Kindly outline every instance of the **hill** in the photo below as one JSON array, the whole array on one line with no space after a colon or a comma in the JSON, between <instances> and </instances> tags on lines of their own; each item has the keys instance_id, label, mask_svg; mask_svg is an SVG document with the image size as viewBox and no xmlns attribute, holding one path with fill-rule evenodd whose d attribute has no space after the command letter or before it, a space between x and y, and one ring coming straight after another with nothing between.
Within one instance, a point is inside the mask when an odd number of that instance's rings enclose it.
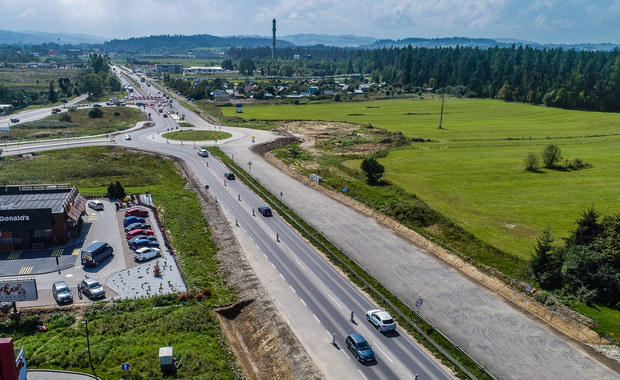
<instances>
[{"instance_id":1,"label":"hill","mask_svg":"<svg viewBox=\"0 0 620 380\"><path fill-rule=\"evenodd\" d=\"M286 41L299 46L304 46L321 45L339 47L357 47L363 45L368 45L374 43L378 39L371 37L363 37L351 35L335 35L337 36L321 34L297 34L293 35L290 35L279 37L278 40Z\"/></svg>"},{"instance_id":2,"label":"hill","mask_svg":"<svg viewBox=\"0 0 620 380\"><path fill-rule=\"evenodd\" d=\"M35 31L18 32L12 31L0 30L0 44L6 44L11 45L15 44L22 45L31 45L47 43L54 43L78 45L83 44L96 44L104 42L106 38L82 34L50 33Z\"/></svg>"}]
</instances>

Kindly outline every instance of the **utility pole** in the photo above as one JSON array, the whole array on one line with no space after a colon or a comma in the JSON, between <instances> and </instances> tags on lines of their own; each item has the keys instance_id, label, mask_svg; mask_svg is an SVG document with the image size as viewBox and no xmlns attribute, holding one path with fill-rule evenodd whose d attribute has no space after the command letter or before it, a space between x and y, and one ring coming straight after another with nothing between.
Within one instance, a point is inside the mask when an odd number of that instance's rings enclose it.
<instances>
[{"instance_id":1,"label":"utility pole","mask_svg":"<svg viewBox=\"0 0 620 380\"><path fill-rule=\"evenodd\" d=\"M272 59L276 58L275 57L276 49L276 20L275 17L272 21L273 25L272 30L273 34L272 35Z\"/></svg>"}]
</instances>

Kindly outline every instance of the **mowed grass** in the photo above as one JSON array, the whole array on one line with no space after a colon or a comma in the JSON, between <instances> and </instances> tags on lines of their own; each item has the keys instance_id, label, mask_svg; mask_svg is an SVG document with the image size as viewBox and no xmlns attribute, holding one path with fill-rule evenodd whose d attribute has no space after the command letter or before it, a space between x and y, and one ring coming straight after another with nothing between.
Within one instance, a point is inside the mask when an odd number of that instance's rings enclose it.
<instances>
[{"instance_id":1,"label":"mowed grass","mask_svg":"<svg viewBox=\"0 0 620 380\"><path fill-rule=\"evenodd\" d=\"M13 139L27 139L25 140L84 136L110 133L127 129L143 119L141 112L135 108L125 107L102 107L103 117L99 118L91 118L87 115L90 109L79 109L75 111L51 115L41 120L16 124L12 127L11 134ZM71 117L71 122L59 122L60 118L65 114Z\"/></svg>"},{"instance_id":2,"label":"mowed grass","mask_svg":"<svg viewBox=\"0 0 620 380\"><path fill-rule=\"evenodd\" d=\"M228 138L232 136L230 133L222 132L199 130L185 130L183 131L178 131L170 132L162 134L162 137L169 139L175 140L194 141L199 141L222 140Z\"/></svg>"},{"instance_id":3,"label":"mowed grass","mask_svg":"<svg viewBox=\"0 0 620 380\"><path fill-rule=\"evenodd\" d=\"M384 178L426 201L433 207L481 239L514 256L527 260L538 233L549 225L556 238L567 236L580 212L593 205L603 214L617 212L620 199L620 192L616 191L620 176L620 152L617 148L620 138L620 114L573 111L492 100L470 99L447 99L444 108L443 129L438 129L441 100L436 98L423 100L390 100L365 102L294 105L245 105L243 114L236 114L233 108L221 107L225 116L238 116L249 119L288 120L318 120L352 122L400 132L408 136L434 140L432 142L414 143L406 149L391 152L379 161L387 168ZM565 159L581 158L595 167L578 171L541 170L539 174L523 171L523 160L528 151L541 152L546 144L559 144ZM359 171L359 159L344 164Z\"/></svg>"},{"instance_id":4,"label":"mowed grass","mask_svg":"<svg viewBox=\"0 0 620 380\"><path fill-rule=\"evenodd\" d=\"M67 77L74 83L82 71L78 69L41 69L19 68L6 68L0 68L0 85L6 86L12 88L22 89L30 91L49 91L49 81L54 81L54 88L58 91L58 78Z\"/></svg>"}]
</instances>

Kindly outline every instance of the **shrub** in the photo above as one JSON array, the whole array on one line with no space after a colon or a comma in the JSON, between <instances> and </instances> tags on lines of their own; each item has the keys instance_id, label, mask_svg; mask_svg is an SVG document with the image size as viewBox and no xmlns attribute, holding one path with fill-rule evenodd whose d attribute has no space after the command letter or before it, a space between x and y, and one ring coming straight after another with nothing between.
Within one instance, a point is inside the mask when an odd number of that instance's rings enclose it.
<instances>
[{"instance_id":1,"label":"shrub","mask_svg":"<svg viewBox=\"0 0 620 380\"><path fill-rule=\"evenodd\" d=\"M385 170L383 166L374 158L367 158L362 161L361 165L361 169L367 177L367 184L372 185L377 184L381 177L382 177Z\"/></svg>"},{"instance_id":2,"label":"shrub","mask_svg":"<svg viewBox=\"0 0 620 380\"><path fill-rule=\"evenodd\" d=\"M120 116L120 113L117 111L115 111L113 115L116 116Z\"/></svg>"},{"instance_id":3,"label":"shrub","mask_svg":"<svg viewBox=\"0 0 620 380\"><path fill-rule=\"evenodd\" d=\"M535 152L528 152L524 160L524 164L525 170L529 171L533 171L537 170L540 166L540 162L539 157Z\"/></svg>"},{"instance_id":4,"label":"shrub","mask_svg":"<svg viewBox=\"0 0 620 380\"><path fill-rule=\"evenodd\" d=\"M70 114L68 113L62 113L59 118L59 121L67 122L71 122L72 118Z\"/></svg>"},{"instance_id":5,"label":"shrub","mask_svg":"<svg viewBox=\"0 0 620 380\"><path fill-rule=\"evenodd\" d=\"M88 112L88 116L91 118L99 118L103 117L103 111L99 108L93 108Z\"/></svg>"},{"instance_id":6,"label":"shrub","mask_svg":"<svg viewBox=\"0 0 620 380\"><path fill-rule=\"evenodd\" d=\"M566 160L565 165L568 169L573 170L578 170L586 168L590 168L593 166L587 162L583 162L580 158L576 158L571 161Z\"/></svg>"},{"instance_id":7,"label":"shrub","mask_svg":"<svg viewBox=\"0 0 620 380\"><path fill-rule=\"evenodd\" d=\"M554 144L550 144L544 149L541 155L544 167L547 168L552 168L556 167L561 161L562 157L560 148Z\"/></svg>"}]
</instances>

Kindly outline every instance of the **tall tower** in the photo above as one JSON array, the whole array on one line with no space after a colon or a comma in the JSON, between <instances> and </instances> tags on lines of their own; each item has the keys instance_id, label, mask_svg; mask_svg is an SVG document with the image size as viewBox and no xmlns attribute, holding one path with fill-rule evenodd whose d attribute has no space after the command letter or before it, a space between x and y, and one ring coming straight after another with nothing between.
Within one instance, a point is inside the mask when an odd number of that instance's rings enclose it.
<instances>
[{"instance_id":1,"label":"tall tower","mask_svg":"<svg viewBox=\"0 0 620 380\"><path fill-rule=\"evenodd\" d=\"M276 19L274 18L272 22L273 22L273 26L272 31L273 32L272 39L272 59L275 58L276 46Z\"/></svg>"}]
</instances>

